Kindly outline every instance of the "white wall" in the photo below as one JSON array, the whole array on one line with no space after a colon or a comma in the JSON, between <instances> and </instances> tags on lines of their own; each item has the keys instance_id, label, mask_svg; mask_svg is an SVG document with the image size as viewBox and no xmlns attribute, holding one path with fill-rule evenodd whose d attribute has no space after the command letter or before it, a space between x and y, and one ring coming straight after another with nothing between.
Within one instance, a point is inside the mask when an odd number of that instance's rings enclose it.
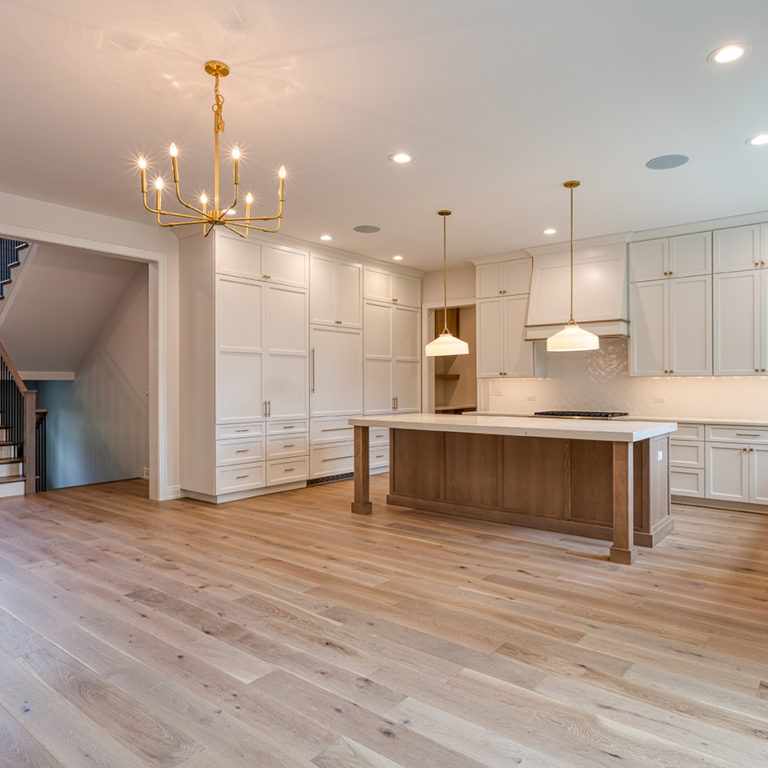
<instances>
[{"instance_id":1,"label":"white wall","mask_svg":"<svg viewBox=\"0 0 768 768\"><path fill-rule=\"evenodd\" d=\"M447 296L449 301L453 299L475 299L475 267L471 263L466 266L449 269L447 273ZM425 273L423 277L422 300L424 304L443 302L443 270Z\"/></svg>"},{"instance_id":2,"label":"white wall","mask_svg":"<svg viewBox=\"0 0 768 768\"><path fill-rule=\"evenodd\" d=\"M601 349L593 352L547 353L547 379L481 379L479 410L526 414L541 410L607 410L626 411L637 417L768 419L768 377L628 377L628 341L624 339L601 339Z\"/></svg>"},{"instance_id":3,"label":"white wall","mask_svg":"<svg viewBox=\"0 0 768 768\"><path fill-rule=\"evenodd\" d=\"M75 381L47 381L38 383L38 407L47 409L48 487L55 488L140 477L149 464L148 409L148 274L145 265L129 283L103 327L98 330L77 370Z\"/></svg>"}]
</instances>

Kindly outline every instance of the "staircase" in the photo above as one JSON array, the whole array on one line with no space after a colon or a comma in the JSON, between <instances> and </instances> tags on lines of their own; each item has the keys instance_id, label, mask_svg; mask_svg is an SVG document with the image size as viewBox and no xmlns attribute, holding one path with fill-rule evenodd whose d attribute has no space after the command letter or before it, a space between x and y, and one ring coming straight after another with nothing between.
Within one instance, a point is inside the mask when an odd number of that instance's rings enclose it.
<instances>
[{"instance_id":1,"label":"staircase","mask_svg":"<svg viewBox=\"0 0 768 768\"><path fill-rule=\"evenodd\" d=\"M22 241L5 238L0 238L0 299L4 298L4 289L12 280L12 269L20 265L20 255L23 250L29 247L28 243Z\"/></svg>"}]
</instances>

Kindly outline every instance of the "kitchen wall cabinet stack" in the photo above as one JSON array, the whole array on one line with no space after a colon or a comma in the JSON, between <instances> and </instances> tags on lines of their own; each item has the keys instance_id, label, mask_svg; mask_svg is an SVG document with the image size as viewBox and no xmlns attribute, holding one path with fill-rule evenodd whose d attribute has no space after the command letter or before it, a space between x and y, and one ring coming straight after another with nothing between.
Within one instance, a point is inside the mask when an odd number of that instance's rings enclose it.
<instances>
[{"instance_id":1,"label":"kitchen wall cabinet stack","mask_svg":"<svg viewBox=\"0 0 768 768\"><path fill-rule=\"evenodd\" d=\"M421 340L420 324L421 282L419 278L390 272L376 267L364 266L364 411L366 415L387 414L395 412L419 412L421 404Z\"/></svg>"},{"instance_id":2,"label":"kitchen wall cabinet stack","mask_svg":"<svg viewBox=\"0 0 768 768\"><path fill-rule=\"evenodd\" d=\"M630 337L629 354L630 374L634 376L703 376L712 374L712 241L710 232L706 232L630 243Z\"/></svg>"},{"instance_id":3,"label":"kitchen wall cabinet stack","mask_svg":"<svg viewBox=\"0 0 768 768\"><path fill-rule=\"evenodd\" d=\"M363 333L362 310L362 265L312 253L310 261L311 274L310 289L310 479L320 479L353 471L353 428L347 423L350 417L361 415L363 408Z\"/></svg>"},{"instance_id":4,"label":"kitchen wall cabinet stack","mask_svg":"<svg viewBox=\"0 0 768 768\"><path fill-rule=\"evenodd\" d=\"M222 501L303 484L308 474L308 252L250 239L244 240L216 232L210 238L190 237L180 241L181 300L182 448L182 489L186 494L211 501Z\"/></svg>"},{"instance_id":5,"label":"kitchen wall cabinet stack","mask_svg":"<svg viewBox=\"0 0 768 768\"><path fill-rule=\"evenodd\" d=\"M530 256L476 265L477 321L477 377L534 377L534 343L525 341L525 326L527 319L532 263Z\"/></svg>"},{"instance_id":6,"label":"kitchen wall cabinet stack","mask_svg":"<svg viewBox=\"0 0 768 768\"><path fill-rule=\"evenodd\" d=\"M765 375L768 371L768 264L768 225L762 224L718 230L714 232L714 370L716 375Z\"/></svg>"}]
</instances>

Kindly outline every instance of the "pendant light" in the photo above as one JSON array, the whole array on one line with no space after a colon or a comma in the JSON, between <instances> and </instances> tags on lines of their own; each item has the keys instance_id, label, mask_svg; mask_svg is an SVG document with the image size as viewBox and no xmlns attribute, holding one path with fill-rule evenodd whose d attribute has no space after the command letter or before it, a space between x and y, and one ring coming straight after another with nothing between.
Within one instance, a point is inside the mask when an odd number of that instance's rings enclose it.
<instances>
[{"instance_id":1,"label":"pendant light","mask_svg":"<svg viewBox=\"0 0 768 768\"><path fill-rule=\"evenodd\" d=\"M447 258L446 235L446 217L452 214L450 210L441 210L436 213L443 218L443 239L444 261L443 267L444 287L444 329L438 337L426 345L425 356L445 356L469 354L469 348L468 343L452 335L448 329L447 320Z\"/></svg>"},{"instance_id":2,"label":"pendant light","mask_svg":"<svg viewBox=\"0 0 768 768\"><path fill-rule=\"evenodd\" d=\"M570 318L567 324L559 331L547 338L547 351L582 351L599 349L599 337L576 324L573 314L573 295L574 273L573 244L573 190L581 184L577 179L562 183L564 187L570 190Z\"/></svg>"}]
</instances>

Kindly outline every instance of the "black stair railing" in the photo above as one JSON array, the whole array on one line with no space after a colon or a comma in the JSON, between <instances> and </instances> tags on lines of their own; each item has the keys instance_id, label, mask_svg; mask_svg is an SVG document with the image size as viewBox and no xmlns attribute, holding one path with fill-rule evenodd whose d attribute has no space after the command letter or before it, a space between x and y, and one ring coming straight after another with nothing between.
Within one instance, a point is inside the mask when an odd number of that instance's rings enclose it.
<instances>
[{"instance_id":1,"label":"black stair railing","mask_svg":"<svg viewBox=\"0 0 768 768\"><path fill-rule=\"evenodd\" d=\"M28 389L9 357L4 347L0 343L0 411L5 437L1 442L17 447L17 457L24 462L25 494L32 494L36 492L36 473L35 460L37 455L36 444L37 417L36 410L36 391Z\"/></svg>"},{"instance_id":2,"label":"black stair railing","mask_svg":"<svg viewBox=\"0 0 768 768\"><path fill-rule=\"evenodd\" d=\"M29 244L23 241L5 238L0 238L0 298L4 297L3 287L11 280L11 267L19 264L20 255L20 251L28 247Z\"/></svg>"},{"instance_id":3,"label":"black stair railing","mask_svg":"<svg viewBox=\"0 0 768 768\"><path fill-rule=\"evenodd\" d=\"M46 431L46 422L47 410L37 410L36 415L36 452L35 469L36 479L35 488L36 492L43 492L47 490L47 454Z\"/></svg>"}]
</instances>

